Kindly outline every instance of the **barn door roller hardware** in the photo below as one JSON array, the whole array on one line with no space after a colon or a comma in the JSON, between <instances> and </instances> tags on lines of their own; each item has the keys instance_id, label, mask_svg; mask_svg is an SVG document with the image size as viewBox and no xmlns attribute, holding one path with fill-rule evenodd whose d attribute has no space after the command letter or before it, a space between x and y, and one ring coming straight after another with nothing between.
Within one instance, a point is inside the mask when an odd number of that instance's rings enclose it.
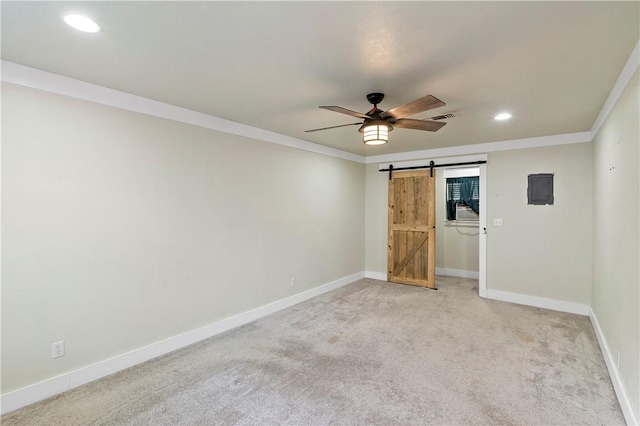
<instances>
[{"instance_id":1,"label":"barn door roller hardware","mask_svg":"<svg viewBox=\"0 0 640 426\"><path fill-rule=\"evenodd\" d=\"M389 172L389 180L393 179L392 178L392 173L395 171L409 170L426 169L430 169L431 178L433 175L433 169L436 168L449 167L462 166L466 166L486 164L488 162L486 161L461 162L459 163L435 164L433 160L427 165L417 166L399 167L395 167L391 163L388 168L380 169L379 168L379 172Z\"/></svg>"}]
</instances>

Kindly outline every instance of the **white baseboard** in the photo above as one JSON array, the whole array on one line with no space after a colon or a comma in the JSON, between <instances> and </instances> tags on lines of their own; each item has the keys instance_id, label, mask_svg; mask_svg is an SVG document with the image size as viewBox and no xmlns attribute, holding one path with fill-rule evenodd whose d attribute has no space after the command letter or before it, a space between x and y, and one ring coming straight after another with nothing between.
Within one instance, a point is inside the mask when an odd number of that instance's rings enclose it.
<instances>
[{"instance_id":1,"label":"white baseboard","mask_svg":"<svg viewBox=\"0 0 640 426\"><path fill-rule=\"evenodd\" d=\"M365 278L376 279L376 280L387 281L387 274L382 272L366 271L365 272Z\"/></svg>"},{"instance_id":2,"label":"white baseboard","mask_svg":"<svg viewBox=\"0 0 640 426\"><path fill-rule=\"evenodd\" d=\"M443 276L453 276L458 277L475 279L479 279L479 272L453 269L436 268L436 275ZM365 271L365 278L387 281L387 275L385 272Z\"/></svg>"},{"instance_id":3,"label":"white baseboard","mask_svg":"<svg viewBox=\"0 0 640 426\"><path fill-rule=\"evenodd\" d=\"M449 276L474 279L479 279L479 272L475 271L459 270L458 269L442 268L436 267L436 272L435 270L436 275L443 276Z\"/></svg>"},{"instance_id":4,"label":"white baseboard","mask_svg":"<svg viewBox=\"0 0 640 426\"><path fill-rule=\"evenodd\" d=\"M639 425L638 416L634 412L628 396L615 364L614 359L603 335L599 324L594 312L590 306L581 304L537 297L488 289L487 292L487 298L558 311L589 316L593 327L619 403L626 421L627 425Z\"/></svg>"},{"instance_id":5,"label":"white baseboard","mask_svg":"<svg viewBox=\"0 0 640 426\"><path fill-rule=\"evenodd\" d=\"M627 425L640 425L638 417L634 412L623 383L618 372L614 359L602 332L602 331L596 316L592 308L589 308L589 317L594 330L613 385L619 403L626 421Z\"/></svg>"},{"instance_id":6,"label":"white baseboard","mask_svg":"<svg viewBox=\"0 0 640 426\"><path fill-rule=\"evenodd\" d=\"M34 403L103 377L125 369L200 341L274 313L338 288L354 282L365 277L365 272L360 272L254 309L224 319L200 328L175 336L163 340L67 373L25 387L0 396L0 413L4 414Z\"/></svg>"},{"instance_id":7,"label":"white baseboard","mask_svg":"<svg viewBox=\"0 0 640 426\"><path fill-rule=\"evenodd\" d=\"M219 321L201 328L184 333L70 372L40 382L5 394L0 396L0 413L4 414L45 399L79 386L141 363L253 321L351 283L363 278L368 278L386 281L386 273L368 271L357 273L286 298ZM486 298L571 313L589 316L592 323L619 402L628 425L638 425L638 418L633 410L594 312L586 305L494 290L487 290Z\"/></svg>"},{"instance_id":8,"label":"white baseboard","mask_svg":"<svg viewBox=\"0 0 640 426\"><path fill-rule=\"evenodd\" d=\"M486 294L486 298L496 300L509 302L524 305L542 308L552 310L588 316L591 308L587 305L576 303L538 297L507 292L496 290L487 289Z\"/></svg>"}]
</instances>

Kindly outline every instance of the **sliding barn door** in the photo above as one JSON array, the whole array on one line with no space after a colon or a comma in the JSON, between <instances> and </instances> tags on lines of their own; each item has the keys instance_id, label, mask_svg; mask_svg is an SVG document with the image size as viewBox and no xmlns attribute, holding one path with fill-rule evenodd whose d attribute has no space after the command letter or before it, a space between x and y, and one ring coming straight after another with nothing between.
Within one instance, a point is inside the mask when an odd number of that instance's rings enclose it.
<instances>
[{"instance_id":1,"label":"sliding barn door","mask_svg":"<svg viewBox=\"0 0 640 426\"><path fill-rule=\"evenodd\" d=\"M435 288L435 177L431 176L430 170L421 170L405 172L394 172L389 183L388 236L388 281L431 288Z\"/></svg>"}]
</instances>

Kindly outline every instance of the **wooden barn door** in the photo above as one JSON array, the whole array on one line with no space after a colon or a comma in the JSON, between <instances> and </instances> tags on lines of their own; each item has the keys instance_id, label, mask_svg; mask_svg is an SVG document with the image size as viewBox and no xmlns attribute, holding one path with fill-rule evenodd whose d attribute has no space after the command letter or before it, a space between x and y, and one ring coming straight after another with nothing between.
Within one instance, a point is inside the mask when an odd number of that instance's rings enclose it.
<instances>
[{"instance_id":1,"label":"wooden barn door","mask_svg":"<svg viewBox=\"0 0 640 426\"><path fill-rule=\"evenodd\" d=\"M405 172L394 172L389 182L388 237L388 281L431 288L435 288L435 176L431 176L430 169Z\"/></svg>"}]
</instances>

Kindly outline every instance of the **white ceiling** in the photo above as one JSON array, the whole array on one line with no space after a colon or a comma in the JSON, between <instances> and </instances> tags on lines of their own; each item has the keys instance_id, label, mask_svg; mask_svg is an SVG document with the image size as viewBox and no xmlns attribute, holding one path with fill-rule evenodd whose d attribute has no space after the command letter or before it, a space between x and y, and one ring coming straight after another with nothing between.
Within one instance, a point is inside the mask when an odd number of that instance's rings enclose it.
<instances>
[{"instance_id":1,"label":"white ceiling","mask_svg":"<svg viewBox=\"0 0 640 426\"><path fill-rule=\"evenodd\" d=\"M619 74L640 36L640 2L136 2L1 2L2 59L138 95L365 156L586 131L590 129ZM385 92L383 111L431 93L448 105L413 117L418 119L452 111L459 114L437 133L403 129L394 129L386 146L364 147L356 126L310 133L303 130L359 121L348 116L317 108L321 105L337 105L365 113L370 107L364 95L376 91ZM83 34L65 25L61 16L72 12L90 15L104 30L96 34ZM510 111L514 117L505 123L492 119L500 111Z\"/></svg>"}]
</instances>

